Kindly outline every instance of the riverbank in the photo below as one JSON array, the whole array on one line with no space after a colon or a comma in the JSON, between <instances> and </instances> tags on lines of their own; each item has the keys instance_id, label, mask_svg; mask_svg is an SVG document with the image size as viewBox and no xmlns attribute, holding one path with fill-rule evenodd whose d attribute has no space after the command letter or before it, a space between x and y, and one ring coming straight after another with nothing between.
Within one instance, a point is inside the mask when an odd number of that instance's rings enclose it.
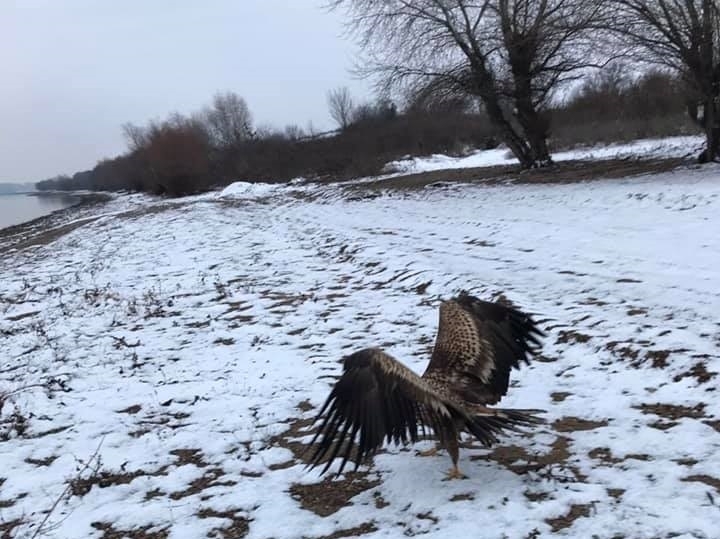
<instances>
[{"instance_id":1,"label":"riverbank","mask_svg":"<svg viewBox=\"0 0 720 539\"><path fill-rule=\"evenodd\" d=\"M0 229L0 252L14 248L19 248L49 241L53 238L53 231L64 226L68 226L74 221L94 215L99 206L113 199L113 195L105 193L71 193L63 193L78 199L75 204L54 211L46 215L17 224L6 227ZM40 193L31 193L32 196L44 196Z\"/></svg>"},{"instance_id":2,"label":"riverbank","mask_svg":"<svg viewBox=\"0 0 720 539\"><path fill-rule=\"evenodd\" d=\"M0 531L19 537L82 538L91 536L140 538L226 536L252 539L408 536L471 536L481 528L485 537L589 537L601 530L607 537L715 537L720 461L720 403L713 397L720 366L717 314L720 254L716 233L720 208L720 167L711 164L636 177L578 183L431 183L406 189L328 185L234 185L223 191L176 201L124 194L69 220L93 218L50 241L3 253L0 268L0 337L5 358L0 368ZM450 458L417 456L430 442L401 449L390 446L357 472L325 479L303 468L313 419L340 370L340 358L356 349L377 344L419 373L427 364L436 330L438 302L465 288L487 299L501 294L534 313L546 335L542 355L516 373L503 407L544 408L547 424L505 439L489 450L465 439L459 464L469 480L443 482Z\"/></svg>"}]
</instances>

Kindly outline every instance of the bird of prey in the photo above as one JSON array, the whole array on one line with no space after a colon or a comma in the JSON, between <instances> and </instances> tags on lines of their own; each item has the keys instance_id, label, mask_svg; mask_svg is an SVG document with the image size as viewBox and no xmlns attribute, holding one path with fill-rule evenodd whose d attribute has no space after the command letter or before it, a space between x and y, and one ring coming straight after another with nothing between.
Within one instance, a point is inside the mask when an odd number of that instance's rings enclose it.
<instances>
[{"instance_id":1,"label":"bird of prey","mask_svg":"<svg viewBox=\"0 0 720 539\"><path fill-rule=\"evenodd\" d=\"M470 432L486 447L497 441L497 435L505 431L543 422L535 414L543 411L488 408L487 404L495 404L507 393L511 369L516 368L539 352L542 333L531 316L503 302L487 302L463 292L456 297L441 303L437 336L430 362L421 377L379 348L363 349L344 358L343 372L317 416L319 427L311 443L310 468L325 462L324 474L336 458L342 459L338 475L349 460L355 461L355 469L382 446L385 441L397 444L415 442L430 428L440 447L446 448L453 462L448 478L464 478L458 467L459 437L463 432Z\"/></svg>"}]
</instances>

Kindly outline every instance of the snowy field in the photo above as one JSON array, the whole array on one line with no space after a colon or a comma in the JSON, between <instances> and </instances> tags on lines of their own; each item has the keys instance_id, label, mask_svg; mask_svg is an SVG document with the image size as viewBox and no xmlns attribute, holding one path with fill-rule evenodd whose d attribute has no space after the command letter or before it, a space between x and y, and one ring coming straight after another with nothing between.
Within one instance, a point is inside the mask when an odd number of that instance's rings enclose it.
<instances>
[{"instance_id":1,"label":"snowy field","mask_svg":"<svg viewBox=\"0 0 720 539\"><path fill-rule=\"evenodd\" d=\"M368 196L362 189L338 186L234 187L223 193L170 202L139 196L116 198L54 242L0 254L0 538L308 538L429 536L533 539L558 536L615 539L716 538L720 536L720 316L720 167L707 167L641 178L560 185L456 185ZM518 373L503 406L546 409L547 424L487 450L468 441L459 461L466 480L444 481L449 456L420 457L417 452L433 444L387 449L357 473L329 479L304 469L303 451L309 438L309 422L326 396L346 352L378 344L419 372L424 369L435 334L438 302L463 289L488 299L501 293L536 314L547 334L542 357Z\"/></svg>"}]
</instances>

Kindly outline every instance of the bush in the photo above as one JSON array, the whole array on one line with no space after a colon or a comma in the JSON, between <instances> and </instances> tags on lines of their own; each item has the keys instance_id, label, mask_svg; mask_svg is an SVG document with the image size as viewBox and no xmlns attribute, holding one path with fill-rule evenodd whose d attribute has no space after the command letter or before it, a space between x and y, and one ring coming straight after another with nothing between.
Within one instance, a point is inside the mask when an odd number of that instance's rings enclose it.
<instances>
[{"instance_id":1,"label":"bush","mask_svg":"<svg viewBox=\"0 0 720 539\"><path fill-rule=\"evenodd\" d=\"M646 138L695 133L697 129L687 114L688 90L678 78L667 73L655 71L633 80L619 68L612 68L601 72L585 81L564 104L550 111L552 122L551 143L556 148L579 144L606 143Z\"/></svg>"}]
</instances>

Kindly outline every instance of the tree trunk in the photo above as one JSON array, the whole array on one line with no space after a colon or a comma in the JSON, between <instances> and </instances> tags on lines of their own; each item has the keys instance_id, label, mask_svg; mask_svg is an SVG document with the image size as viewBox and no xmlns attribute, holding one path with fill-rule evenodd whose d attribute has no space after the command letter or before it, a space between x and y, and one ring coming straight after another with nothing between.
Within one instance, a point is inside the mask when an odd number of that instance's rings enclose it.
<instances>
[{"instance_id":1,"label":"tree trunk","mask_svg":"<svg viewBox=\"0 0 720 539\"><path fill-rule=\"evenodd\" d=\"M552 164L552 159L548 147L547 142L548 122L528 103L518 107L518 121L522 126L529 144L532 153L533 167L538 168L548 166Z\"/></svg>"},{"instance_id":2,"label":"tree trunk","mask_svg":"<svg viewBox=\"0 0 720 539\"><path fill-rule=\"evenodd\" d=\"M536 167L535 153L531 146L521 133L519 133L507 119L497 98L495 95L481 95L482 100L489 118L495 127L499 128L501 138L518 160L523 169L529 169Z\"/></svg>"},{"instance_id":3,"label":"tree trunk","mask_svg":"<svg viewBox=\"0 0 720 539\"><path fill-rule=\"evenodd\" d=\"M706 99L705 106L705 111L704 124L706 140L705 161L711 162L716 160L718 151L718 143L717 112L715 109L714 99Z\"/></svg>"}]
</instances>

